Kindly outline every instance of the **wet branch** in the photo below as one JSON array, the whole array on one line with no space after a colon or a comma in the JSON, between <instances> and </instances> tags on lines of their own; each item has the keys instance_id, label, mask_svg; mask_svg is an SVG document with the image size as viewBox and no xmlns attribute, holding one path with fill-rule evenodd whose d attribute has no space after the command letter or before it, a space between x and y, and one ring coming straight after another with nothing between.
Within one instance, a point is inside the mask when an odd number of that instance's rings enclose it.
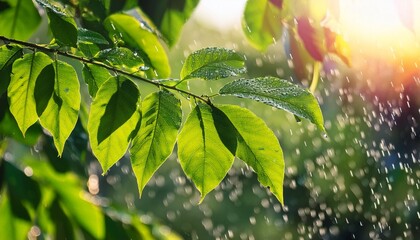
<instances>
[{"instance_id":1,"label":"wet branch","mask_svg":"<svg viewBox=\"0 0 420 240\"><path fill-rule=\"evenodd\" d=\"M7 44L12 43L16 44L30 48L34 50L39 50L43 52L47 52L52 53L69 58L74 59L86 64L92 64L106 69L125 76L136 79L140 81L154 85L157 87L173 90L187 95L196 99L198 99L210 105L212 105L209 97L200 96L185 90L177 88L176 86L170 86L151 80L120 69L113 67L102 62L72 54L67 52L56 49L49 48L45 46L33 43L18 40L5 37L0 35L0 40Z\"/></svg>"}]
</instances>

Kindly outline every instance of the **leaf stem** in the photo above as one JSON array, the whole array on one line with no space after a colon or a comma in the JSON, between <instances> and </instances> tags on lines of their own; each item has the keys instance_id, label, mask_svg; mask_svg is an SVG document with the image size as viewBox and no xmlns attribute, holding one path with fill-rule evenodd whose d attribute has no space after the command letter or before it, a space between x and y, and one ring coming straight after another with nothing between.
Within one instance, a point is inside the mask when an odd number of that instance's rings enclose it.
<instances>
[{"instance_id":1,"label":"leaf stem","mask_svg":"<svg viewBox=\"0 0 420 240\"><path fill-rule=\"evenodd\" d=\"M314 93L319 82L321 66L322 66L321 62L317 61L314 64L313 68L313 72L312 81L310 86L309 89L311 93Z\"/></svg>"},{"instance_id":2,"label":"leaf stem","mask_svg":"<svg viewBox=\"0 0 420 240\"><path fill-rule=\"evenodd\" d=\"M194 98L202 101L209 105L213 105L210 100L198 95L182 89L180 89L175 86L170 86L145 78L111 66L101 62L91 59L76 55L56 49L52 49L38 44L27 42L5 37L0 35L0 40L7 44L12 43L20 45L37 50L48 52L60 55L69 58L74 59L79 61L79 62L92 64L106 69L113 72L124 75L128 77L136 79L140 81L154 85L157 87L160 87L180 92Z\"/></svg>"}]
</instances>

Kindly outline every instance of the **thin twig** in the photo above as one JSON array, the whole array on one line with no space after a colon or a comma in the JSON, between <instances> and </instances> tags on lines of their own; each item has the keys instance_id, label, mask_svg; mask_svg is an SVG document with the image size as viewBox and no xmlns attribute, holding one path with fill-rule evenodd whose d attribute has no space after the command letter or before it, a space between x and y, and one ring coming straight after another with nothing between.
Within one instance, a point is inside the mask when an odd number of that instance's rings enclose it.
<instances>
[{"instance_id":1,"label":"thin twig","mask_svg":"<svg viewBox=\"0 0 420 240\"><path fill-rule=\"evenodd\" d=\"M27 47L45 52L49 52L77 60L83 63L87 63L91 64L107 69L107 70L133 78L143 82L167 89L173 90L187 95L196 99L199 99L207 104L212 105L211 101L207 97L207 99L203 97L182 89L176 88L176 86L170 86L145 78L111 66L101 62L91 59L75 55L67 52L61 51L57 49L53 49L40 45L33 43L18 40L5 37L0 35L0 39L7 44L13 43Z\"/></svg>"}]
</instances>

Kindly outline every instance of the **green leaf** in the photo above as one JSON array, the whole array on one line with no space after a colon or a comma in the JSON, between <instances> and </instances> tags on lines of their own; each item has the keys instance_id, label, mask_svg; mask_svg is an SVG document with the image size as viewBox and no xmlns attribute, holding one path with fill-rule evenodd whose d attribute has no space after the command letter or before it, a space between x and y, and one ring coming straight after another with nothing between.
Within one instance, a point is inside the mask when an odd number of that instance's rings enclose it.
<instances>
[{"instance_id":1,"label":"green leaf","mask_svg":"<svg viewBox=\"0 0 420 240\"><path fill-rule=\"evenodd\" d=\"M117 48L105 49L100 51L94 58L100 61L105 62L110 65L117 66L136 72L140 70L145 70L150 69L145 64L141 56L137 53L132 52L129 48L119 47Z\"/></svg>"},{"instance_id":2,"label":"green leaf","mask_svg":"<svg viewBox=\"0 0 420 240\"><path fill-rule=\"evenodd\" d=\"M236 131L237 141L236 156L242 160L248 165L257 173L259 182L264 186L269 187L271 192L276 196L279 201L283 204L283 196L284 162L282 150L276 137L273 133L262 120L249 110L233 105L219 105L218 107L228 118Z\"/></svg>"},{"instance_id":3,"label":"green leaf","mask_svg":"<svg viewBox=\"0 0 420 240\"><path fill-rule=\"evenodd\" d=\"M285 12L286 5L288 1L259 0L248 0L245 7L242 27L246 37L253 46L261 51L266 50L268 46L272 44L275 40L280 38L282 33L282 21L285 16Z\"/></svg>"},{"instance_id":4,"label":"green leaf","mask_svg":"<svg viewBox=\"0 0 420 240\"><path fill-rule=\"evenodd\" d=\"M98 45L108 45L109 43L102 35L96 32L86 29L82 28L78 28L78 32L77 41L78 50L84 54L82 55L84 55L89 58L93 58L101 49Z\"/></svg>"},{"instance_id":5,"label":"green leaf","mask_svg":"<svg viewBox=\"0 0 420 240\"><path fill-rule=\"evenodd\" d=\"M0 135L5 136L7 136L12 138L16 141L26 145L32 146L36 144L38 140L42 133L42 128L37 124L34 125L29 128L25 134L25 136L23 136L16 122L16 121L10 113L8 110L3 117L0 122Z\"/></svg>"},{"instance_id":6,"label":"green leaf","mask_svg":"<svg viewBox=\"0 0 420 240\"><path fill-rule=\"evenodd\" d=\"M83 197L87 195L84 191L78 178L74 175L69 173L65 174L57 173L46 161L42 161L30 159L25 159L24 161L33 171L33 175L38 181L42 181L46 185L52 188L59 197L60 206L67 211L64 212L74 221L86 230L96 239L102 239L105 234L104 217L99 207L88 201Z\"/></svg>"},{"instance_id":7,"label":"green leaf","mask_svg":"<svg viewBox=\"0 0 420 240\"><path fill-rule=\"evenodd\" d=\"M6 91L9 84L10 83L12 66L14 61L22 56L22 49L19 47L15 45L4 45L0 47L0 96Z\"/></svg>"},{"instance_id":8,"label":"green leaf","mask_svg":"<svg viewBox=\"0 0 420 240\"><path fill-rule=\"evenodd\" d=\"M77 44L78 48L77 50L79 55L80 53L84 56L90 59L91 59L101 50L98 45L93 43L87 42L78 42Z\"/></svg>"},{"instance_id":9,"label":"green leaf","mask_svg":"<svg viewBox=\"0 0 420 240\"><path fill-rule=\"evenodd\" d=\"M56 1L44 0L37 0L35 1L45 8L49 19L49 25L51 30L54 37L60 45L68 46L72 47L76 47L78 34L75 20L72 15L67 12L65 8L59 4L60 3Z\"/></svg>"},{"instance_id":10,"label":"green leaf","mask_svg":"<svg viewBox=\"0 0 420 240\"><path fill-rule=\"evenodd\" d=\"M82 71L84 80L88 85L89 94L93 97L95 97L98 90L102 84L112 77L112 76L107 69L91 64L85 64Z\"/></svg>"},{"instance_id":11,"label":"green leaf","mask_svg":"<svg viewBox=\"0 0 420 240\"><path fill-rule=\"evenodd\" d=\"M37 10L31 0L8 0L4 1L1 1L5 9L2 9L0 13L0 35L7 37L25 41L29 39L38 27L41 21L41 19Z\"/></svg>"},{"instance_id":12,"label":"green leaf","mask_svg":"<svg viewBox=\"0 0 420 240\"><path fill-rule=\"evenodd\" d=\"M103 36L99 33L86 29L82 28L78 28L78 32L77 39L78 42L86 42L90 43L106 45L109 44L109 43L104 36Z\"/></svg>"},{"instance_id":13,"label":"green leaf","mask_svg":"<svg viewBox=\"0 0 420 240\"><path fill-rule=\"evenodd\" d=\"M17 122L20 129L24 136L27 130L27 129L37 121L38 117L36 109L36 104L34 96L35 83L43 68L50 64L52 61L46 54L40 52L24 55L23 58L16 60L13 65L12 72L13 72L11 81L8 88L8 94L10 106L10 110Z\"/></svg>"},{"instance_id":14,"label":"green leaf","mask_svg":"<svg viewBox=\"0 0 420 240\"><path fill-rule=\"evenodd\" d=\"M183 80L194 78L201 78L207 80L216 80L221 78L225 78L238 75L246 72L244 61L244 57L232 50L221 48L212 47L210 48L205 48L197 51L188 56L183 66L181 71L180 78Z\"/></svg>"},{"instance_id":15,"label":"green leaf","mask_svg":"<svg viewBox=\"0 0 420 240\"><path fill-rule=\"evenodd\" d=\"M315 97L306 89L300 87L287 81L273 77L261 77L263 78L247 79L240 79L232 82L226 85L219 91L221 95L233 95L239 97L252 99L274 107L288 111L299 117L307 119L316 125L321 131L325 132L325 129L323 125L323 116L319 105Z\"/></svg>"},{"instance_id":16,"label":"green leaf","mask_svg":"<svg viewBox=\"0 0 420 240\"><path fill-rule=\"evenodd\" d=\"M168 78L170 74L170 66L166 52L156 35L142 25L135 17L124 14L113 14L104 21L105 28L110 32L111 39L120 38L130 47L136 49L143 51L147 56L149 58L153 68L145 72L151 77L162 78Z\"/></svg>"},{"instance_id":17,"label":"green leaf","mask_svg":"<svg viewBox=\"0 0 420 240\"><path fill-rule=\"evenodd\" d=\"M44 85L51 84L54 88L46 107L39 116L40 118L40 124L52 134L55 145L60 156L62 154L66 140L70 135L74 128L78 119L78 115L81 100L79 83L76 72L71 65L64 62L56 60L54 66L55 74L48 77L52 77L52 84L47 82L43 82L39 77L36 84Z\"/></svg>"},{"instance_id":18,"label":"green leaf","mask_svg":"<svg viewBox=\"0 0 420 240\"><path fill-rule=\"evenodd\" d=\"M0 231L0 239L25 239L31 227L31 223L14 215L12 208L12 202L7 193L6 188L4 188L0 194L0 210L1 214L0 221L0 227L3 231Z\"/></svg>"},{"instance_id":19,"label":"green leaf","mask_svg":"<svg viewBox=\"0 0 420 240\"><path fill-rule=\"evenodd\" d=\"M199 103L189 115L178 137L178 154L179 160L184 172L193 182L201 194L200 203L207 194L215 188L223 179L232 165L234 159L233 155L225 146L221 140L215 126L212 114L212 109L207 105Z\"/></svg>"},{"instance_id":20,"label":"green leaf","mask_svg":"<svg viewBox=\"0 0 420 240\"><path fill-rule=\"evenodd\" d=\"M167 1L167 5L164 13L162 18L160 20L162 21L158 25L161 32L164 35L168 42L169 46L173 46L177 41L181 32L182 28L184 24L188 19L197 5L200 0L179 0L175 1L174 0L170 1Z\"/></svg>"},{"instance_id":21,"label":"green leaf","mask_svg":"<svg viewBox=\"0 0 420 240\"><path fill-rule=\"evenodd\" d=\"M181 103L174 95L166 91L160 91L151 94L146 97L142 104L142 113L143 113L141 126L139 132L133 141L133 145L130 150L132 166L137 179L140 195L145 186L155 172L171 154L175 144L178 131L180 127L182 118Z\"/></svg>"},{"instance_id":22,"label":"green leaf","mask_svg":"<svg viewBox=\"0 0 420 240\"><path fill-rule=\"evenodd\" d=\"M88 123L88 130L91 147L94 154L98 159L101 164L103 171L105 172L126 153L129 144L131 140L131 134L136 128L137 123L140 119L140 113L138 109L140 104L140 93L137 87L132 81L122 77L111 78L101 85L91 106Z\"/></svg>"}]
</instances>

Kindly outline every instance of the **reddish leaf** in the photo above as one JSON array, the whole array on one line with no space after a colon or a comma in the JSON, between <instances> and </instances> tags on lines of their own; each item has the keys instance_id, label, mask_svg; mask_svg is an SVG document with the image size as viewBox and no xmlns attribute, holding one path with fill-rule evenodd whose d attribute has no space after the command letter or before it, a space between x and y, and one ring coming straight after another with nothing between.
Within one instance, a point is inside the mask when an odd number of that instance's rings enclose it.
<instances>
[{"instance_id":1,"label":"reddish leaf","mask_svg":"<svg viewBox=\"0 0 420 240\"><path fill-rule=\"evenodd\" d=\"M316 29L312 24L310 19L306 17L301 17L297 19L297 28L299 36L303 42L306 49L313 58L318 61L323 61L324 56L326 52L324 41L324 34L321 30L323 29Z\"/></svg>"},{"instance_id":2,"label":"reddish leaf","mask_svg":"<svg viewBox=\"0 0 420 240\"><path fill-rule=\"evenodd\" d=\"M290 29L288 33L289 35L290 53L294 68L294 72L296 76L300 81L305 80L310 80L312 76L312 66L314 65L315 61L306 50L302 42L297 35L291 30Z\"/></svg>"}]
</instances>

